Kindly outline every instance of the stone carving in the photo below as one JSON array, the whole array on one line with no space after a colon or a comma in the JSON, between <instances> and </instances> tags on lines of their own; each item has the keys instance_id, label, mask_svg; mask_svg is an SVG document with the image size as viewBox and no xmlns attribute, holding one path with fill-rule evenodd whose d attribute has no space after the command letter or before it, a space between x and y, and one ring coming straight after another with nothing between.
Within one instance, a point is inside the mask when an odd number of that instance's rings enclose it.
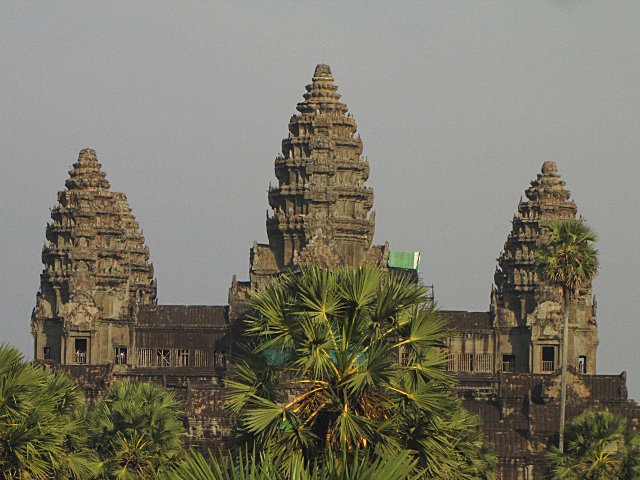
<instances>
[{"instance_id":1,"label":"stone carving","mask_svg":"<svg viewBox=\"0 0 640 480\"><path fill-rule=\"evenodd\" d=\"M554 198L558 200L558 204L569 201L570 196L570 192L564 188L566 182L560 180L560 176L557 172L557 166L555 162L551 161L545 161L542 167L541 173L537 175L537 179L531 182L531 187L527 189L525 193L528 199L532 201L537 201Z\"/></svg>"},{"instance_id":2,"label":"stone carving","mask_svg":"<svg viewBox=\"0 0 640 480\"><path fill-rule=\"evenodd\" d=\"M279 185L269 187L269 203L274 213L267 218L267 229L270 245L275 252L279 270L294 266L296 252L304 256L305 261L311 261L312 252L327 252L326 248L305 248L314 238L324 245L320 238L330 238L337 255L333 260L341 259L342 264L361 265L365 260L373 238L375 221L373 216L367 216L373 205L373 189L362 187L369 176L369 164L362 156L362 141L355 134L357 127L354 119L347 111L347 106L341 102L329 65L317 65L311 84L307 85L303 101L297 105L298 114L291 116L288 137L282 141L282 153L275 158L275 172Z\"/></svg>"},{"instance_id":3,"label":"stone carving","mask_svg":"<svg viewBox=\"0 0 640 480\"><path fill-rule=\"evenodd\" d=\"M149 262L149 250L144 244L144 238L123 193L112 192L93 149L83 149L70 172L70 177L65 183L67 189L58 193L58 203L51 211L52 222L47 225L46 234L47 241L42 252L43 269L37 303L32 316L32 327L36 340L36 359L47 343L47 331L57 331L55 325L61 322L65 333L81 328L95 330L100 322L113 320L128 321L126 305L130 298L142 304L155 303L156 287L153 281L153 266ZM110 353L110 348L105 344L104 349ZM50 341L59 344L60 339Z\"/></svg>"},{"instance_id":4,"label":"stone carving","mask_svg":"<svg viewBox=\"0 0 640 480\"><path fill-rule=\"evenodd\" d=\"M542 296L555 298L561 302L556 289L541 285L535 274L532 253L536 249L536 244L544 233L546 223L551 219L575 217L577 209L575 203L570 200L570 192L564 188L565 182L560 180L555 162L548 161L543 164L541 172L525 192L528 201L519 201L518 214L514 216L512 223L513 227L498 261L498 268L494 277L498 310L497 315L501 315L500 308L505 308L518 313L521 309L521 298L523 298L527 315L532 312ZM515 318L524 322L524 318L516 313Z\"/></svg>"},{"instance_id":5,"label":"stone carving","mask_svg":"<svg viewBox=\"0 0 640 480\"><path fill-rule=\"evenodd\" d=\"M560 179L555 162L548 161L543 164L541 172L525 192L527 201L520 200L518 211L512 222L513 226L498 260L498 267L495 273L491 307L493 324L509 337L509 353L528 360L527 364L536 374L541 367L540 359L542 347L559 346L562 323L563 301L561 288L541 282L535 271L533 253L546 234L548 222L555 219L574 218L577 212L576 204L570 200L570 193L565 187L565 182ZM598 343L595 311L593 307L591 285L587 285L580 293L570 312L570 365L577 365L579 355L589 358L589 372L595 372L595 351ZM559 358L552 361L559 362Z\"/></svg>"},{"instance_id":6,"label":"stone carving","mask_svg":"<svg viewBox=\"0 0 640 480\"><path fill-rule=\"evenodd\" d=\"M334 269L345 265L345 259L339 252L336 243L324 237L313 237L310 241L300 253L296 252L294 256L294 263L297 265L312 264L316 264L322 267Z\"/></svg>"},{"instance_id":7,"label":"stone carving","mask_svg":"<svg viewBox=\"0 0 640 480\"><path fill-rule=\"evenodd\" d=\"M101 309L96 305L92 298L83 297L79 299L82 303L71 302L63 306L60 317L64 318L64 328L66 332L77 331L97 331L98 319L101 313Z\"/></svg>"}]
</instances>

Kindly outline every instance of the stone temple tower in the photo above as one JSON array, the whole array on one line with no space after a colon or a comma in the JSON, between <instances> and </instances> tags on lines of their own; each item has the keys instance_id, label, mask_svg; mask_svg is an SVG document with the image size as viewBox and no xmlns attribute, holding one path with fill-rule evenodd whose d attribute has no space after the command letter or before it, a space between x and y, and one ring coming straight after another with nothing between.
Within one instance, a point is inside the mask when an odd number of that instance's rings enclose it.
<instances>
[{"instance_id":1,"label":"stone temple tower","mask_svg":"<svg viewBox=\"0 0 640 480\"><path fill-rule=\"evenodd\" d=\"M570 191L565 189L565 182L561 180L554 162L544 162L541 172L526 191L527 201L520 201L517 214L512 221L513 226L498 261L491 298L492 317L497 334L498 350L502 354L503 370L510 371L538 373L553 372L561 365L560 348L562 328L563 299L559 288L540 281L535 272L533 254L537 244L546 232L546 225L550 220L575 217L577 212L576 204L570 200ZM582 289L570 313L569 354L569 364L581 373L596 374L596 350L598 342L595 301L592 296L592 289L590 284Z\"/></svg>"},{"instance_id":2,"label":"stone temple tower","mask_svg":"<svg viewBox=\"0 0 640 480\"><path fill-rule=\"evenodd\" d=\"M282 141L282 153L275 159L275 173L279 185L269 187L269 201L272 211L266 222L269 245L254 244L251 254L251 283L306 262L314 262L327 267L358 266L365 263L386 264L385 247L372 247L376 216L371 211L373 204L373 190L364 185L369 175L369 163L362 155L362 142L356 132L357 126L346 105L342 103L329 66L322 64L316 67L311 84L307 85L303 101L296 106L299 113L292 116L289 123L289 136Z\"/></svg>"},{"instance_id":3,"label":"stone temple tower","mask_svg":"<svg viewBox=\"0 0 640 480\"><path fill-rule=\"evenodd\" d=\"M46 229L46 242L42 252L43 269L36 305L32 315L31 330L34 337L36 359L49 359L61 364L127 363L127 346L134 344L130 327L136 305L156 303L156 288L152 266L149 262L149 250L124 194L110 191L110 186L93 150L87 149L81 151L66 183L66 190L58 192L58 203L51 211L51 220Z\"/></svg>"}]
</instances>

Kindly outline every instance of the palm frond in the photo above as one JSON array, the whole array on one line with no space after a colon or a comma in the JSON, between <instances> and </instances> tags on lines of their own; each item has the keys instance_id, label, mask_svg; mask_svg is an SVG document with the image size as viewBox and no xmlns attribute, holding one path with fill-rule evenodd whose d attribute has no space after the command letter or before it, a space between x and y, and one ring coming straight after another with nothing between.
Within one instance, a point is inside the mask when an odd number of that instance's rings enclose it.
<instances>
[{"instance_id":1,"label":"palm frond","mask_svg":"<svg viewBox=\"0 0 640 480\"><path fill-rule=\"evenodd\" d=\"M541 278L553 284L563 286L573 295L581 287L588 284L597 274L599 266L598 251L593 247L593 243L597 241L597 236L590 227L580 219L562 219L549 222L547 226L548 234L534 252L534 260L538 274Z\"/></svg>"},{"instance_id":2,"label":"palm frond","mask_svg":"<svg viewBox=\"0 0 640 480\"><path fill-rule=\"evenodd\" d=\"M490 477L495 467L483 441L476 423L469 417L452 413L463 410L452 387L453 377L444 370L448 331L445 320L427 297L425 287L401 275L392 275L378 268L370 267L332 271L314 266L302 266L299 272L286 274L265 285L252 295L250 302L256 314L246 322L245 341L251 349L228 378L227 410L241 417L239 435L247 444L276 456L279 474L287 476L303 467L312 479L368 478L369 472L384 471L387 478L396 478L384 468L389 462L385 455L394 451L394 458L405 458L395 467L402 472L400 464L435 478L447 478L436 471L438 463L454 479L456 474L464 474L459 480ZM267 353L275 351L280 356L277 362L268 362ZM396 455L404 448L407 456ZM397 478L408 478L405 472Z\"/></svg>"}]
</instances>

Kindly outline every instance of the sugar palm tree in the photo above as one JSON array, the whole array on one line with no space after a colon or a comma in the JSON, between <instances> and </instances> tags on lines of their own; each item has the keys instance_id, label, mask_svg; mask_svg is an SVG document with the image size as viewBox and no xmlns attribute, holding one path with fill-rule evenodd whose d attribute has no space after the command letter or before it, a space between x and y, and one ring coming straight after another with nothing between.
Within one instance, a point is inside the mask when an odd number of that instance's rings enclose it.
<instances>
[{"instance_id":1,"label":"sugar palm tree","mask_svg":"<svg viewBox=\"0 0 640 480\"><path fill-rule=\"evenodd\" d=\"M470 432L477 432L477 421L469 414L461 414L460 403L452 388L453 378L444 370L448 332L445 320L429 300L424 287L406 278L371 267L333 271L308 265L298 273L285 275L264 285L249 301L256 314L246 322L247 351L227 380L228 394L227 410L240 418L240 440L261 450L268 449L281 456L283 469L291 468L299 457L310 463L328 451L341 452L369 450L380 457L408 449L418 460L420 468L436 478L479 478L476 462L487 465L481 454L482 439L480 435L472 442ZM468 465L471 472L468 477L463 467Z\"/></svg>"},{"instance_id":2,"label":"sugar palm tree","mask_svg":"<svg viewBox=\"0 0 640 480\"><path fill-rule=\"evenodd\" d=\"M586 412L576 417L566 424L566 449L562 453L559 448L552 447L547 457L553 480L634 480L640 477L640 438L635 431L625 436L627 420L610 412Z\"/></svg>"},{"instance_id":3,"label":"sugar palm tree","mask_svg":"<svg viewBox=\"0 0 640 480\"><path fill-rule=\"evenodd\" d=\"M540 278L550 284L561 287L564 301L563 320L562 353L561 393L560 409L559 446L561 452L564 447L564 431L566 404L566 391L568 356L568 325L570 305L577 295L580 289L590 283L597 273L599 264L598 259L598 251L592 246L597 239L597 235L580 219L566 219L554 220L547 225L548 233L543 242L534 253L534 259Z\"/></svg>"},{"instance_id":4,"label":"sugar palm tree","mask_svg":"<svg viewBox=\"0 0 640 480\"><path fill-rule=\"evenodd\" d=\"M103 399L94 410L81 406L77 388L71 379L63 374L52 372L40 365L24 361L22 354L14 347L2 343L0 347L0 478L32 480L87 480L97 478L129 479L144 478L170 479L162 475L182 458L182 439L184 432L179 416L179 405L173 395L160 387L150 384L116 383L108 391Z\"/></svg>"},{"instance_id":5,"label":"sugar palm tree","mask_svg":"<svg viewBox=\"0 0 640 480\"><path fill-rule=\"evenodd\" d=\"M53 373L43 367L25 361L23 355L14 347L2 343L0 347L0 478L15 479L87 479L92 477L97 470L97 457L86 447L86 436L79 423L71 417L79 402L77 389L69 378L59 373Z\"/></svg>"},{"instance_id":6,"label":"sugar palm tree","mask_svg":"<svg viewBox=\"0 0 640 480\"><path fill-rule=\"evenodd\" d=\"M107 391L104 399L93 410L85 412L91 447L98 453L102 461L102 470L100 478L125 480L132 479L162 478L181 458L183 451L184 429L180 419L180 404L172 393L159 386L149 383L116 382Z\"/></svg>"}]
</instances>

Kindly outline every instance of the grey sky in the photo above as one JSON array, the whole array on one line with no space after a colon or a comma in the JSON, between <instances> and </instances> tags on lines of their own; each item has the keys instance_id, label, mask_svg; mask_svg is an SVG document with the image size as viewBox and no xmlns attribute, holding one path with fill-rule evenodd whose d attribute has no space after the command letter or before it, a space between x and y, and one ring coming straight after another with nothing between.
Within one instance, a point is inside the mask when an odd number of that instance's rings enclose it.
<instances>
[{"instance_id":1,"label":"grey sky","mask_svg":"<svg viewBox=\"0 0 640 480\"><path fill-rule=\"evenodd\" d=\"M375 189L376 244L388 240L394 250L421 250L423 279L432 284L443 309L487 310L496 259L506 239L519 199L546 159L556 161L580 212L601 236L602 271L595 283L600 331L598 373L628 372L631 395L640 400L640 254L639 190L640 168L640 2L557 1L525 2L190 2L161 3L155 2L0 2L0 245L0 341L9 341L31 354L29 323L42 267L39 256L51 207L82 147L95 148L114 191L124 191L145 234L155 264L160 303L224 304L232 275L248 278L248 254L253 240L266 241L265 218L268 182L275 181L273 163L290 118L317 63L328 63L359 128L372 171L368 184Z\"/></svg>"}]
</instances>

